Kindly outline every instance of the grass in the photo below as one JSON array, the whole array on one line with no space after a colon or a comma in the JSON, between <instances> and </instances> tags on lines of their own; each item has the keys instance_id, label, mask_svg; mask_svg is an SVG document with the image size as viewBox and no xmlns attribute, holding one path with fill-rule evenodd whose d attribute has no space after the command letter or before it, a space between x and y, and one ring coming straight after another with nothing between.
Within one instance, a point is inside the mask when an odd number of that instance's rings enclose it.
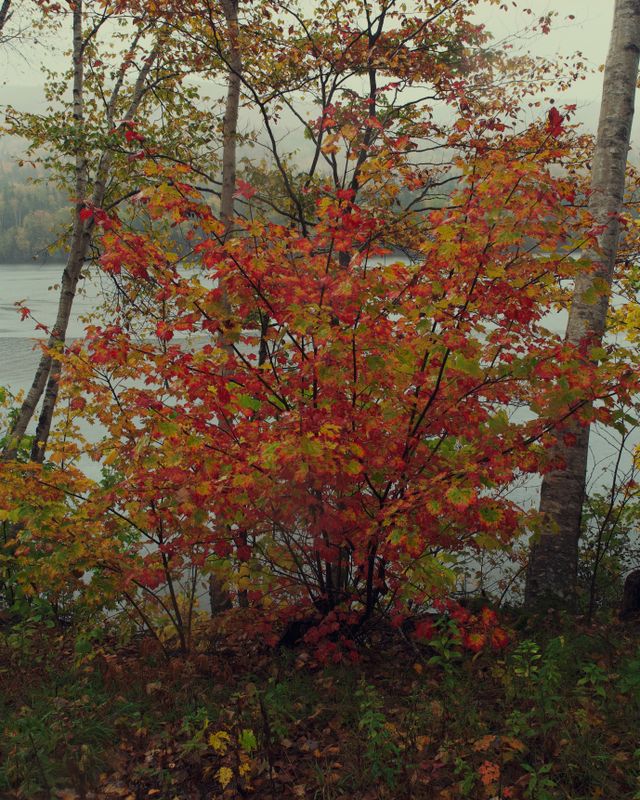
<instances>
[{"instance_id":1,"label":"grass","mask_svg":"<svg viewBox=\"0 0 640 800\"><path fill-rule=\"evenodd\" d=\"M17 645L6 637L0 642L0 796L4 798L158 798L162 800L222 797L351 799L398 798L565 800L640 800L640 748L636 735L640 713L640 649L636 630L613 623L607 626L525 629L503 653L451 654L446 658L427 646L414 646L387 630L374 635L357 664L318 667L305 651L276 653L243 642L208 652L206 642L193 658L162 661L145 639L126 647L115 640L78 653L74 637L51 630L33 631Z\"/></svg>"}]
</instances>

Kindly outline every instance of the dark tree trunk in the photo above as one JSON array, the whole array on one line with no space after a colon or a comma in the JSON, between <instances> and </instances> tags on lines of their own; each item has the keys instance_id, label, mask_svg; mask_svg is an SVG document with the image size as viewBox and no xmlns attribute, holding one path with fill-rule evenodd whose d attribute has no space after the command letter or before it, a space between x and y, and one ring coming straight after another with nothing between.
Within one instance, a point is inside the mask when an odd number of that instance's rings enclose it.
<instances>
[{"instance_id":1,"label":"dark tree trunk","mask_svg":"<svg viewBox=\"0 0 640 800\"><path fill-rule=\"evenodd\" d=\"M619 616L621 620L640 619L640 569L636 569L629 574L625 580L623 597Z\"/></svg>"},{"instance_id":2,"label":"dark tree trunk","mask_svg":"<svg viewBox=\"0 0 640 800\"><path fill-rule=\"evenodd\" d=\"M7 22L11 16L11 0L3 0L2 4L0 7L0 37Z\"/></svg>"},{"instance_id":3,"label":"dark tree trunk","mask_svg":"<svg viewBox=\"0 0 640 800\"><path fill-rule=\"evenodd\" d=\"M226 58L228 71L227 78L227 93L223 125L222 183L220 202L220 216L223 223L225 240L233 234L235 207L237 156L237 134L243 63L239 39L238 0L222 0L222 6L226 24L229 48ZM209 577L209 593L211 600L211 615L231 605L231 599L228 592L224 589L220 579L213 571ZM247 591L238 591L238 601L241 606L247 606ZM231 352L232 346L222 333L221 338L221 347ZM223 306L231 312L230 305L225 292L222 299Z\"/></svg>"}]
</instances>

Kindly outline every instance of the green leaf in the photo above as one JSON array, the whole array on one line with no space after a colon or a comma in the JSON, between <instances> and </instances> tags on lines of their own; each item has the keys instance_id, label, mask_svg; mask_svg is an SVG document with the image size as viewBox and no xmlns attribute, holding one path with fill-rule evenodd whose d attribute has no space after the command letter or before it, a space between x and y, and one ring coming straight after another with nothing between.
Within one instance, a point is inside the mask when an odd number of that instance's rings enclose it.
<instances>
[{"instance_id":1,"label":"green leaf","mask_svg":"<svg viewBox=\"0 0 640 800\"><path fill-rule=\"evenodd\" d=\"M501 433L508 429L509 425L509 419L507 414L505 411L501 410L488 420L488 428L494 433Z\"/></svg>"},{"instance_id":2,"label":"green leaf","mask_svg":"<svg viewBox=\"0 0 640 800\"><path fill-rule=\"evenodd\" d=\"M267 399L274 405L281 410L286 410L286 406L276 395L270 394Z\"/></svg>"},{"instance_id":3,"label":"green leaf","mask_svg":"<svg viewBox=\"0 0 640 800\"><path fill-rule=\"evenodd\" d=\"M484 507L480 509L480 515L484 521L490 524L498 522L501 519L502 515L501 511L497 508L493 507Z\"/></svg>"},{"instance_id":4,"label":"green leaf","mask_svg":"<svg viewBox=\"0 0 640 800\"><path fill-rule=\"evenodd\" d=\"M261 406L261 401L249 395L245 394L237 395L236 402L240 407L250 409L254 411L258 411Z\"/></svg>"},{"instance_id":5,"label":"green leaf","mask_svg":"<svg viewBox=\"0 0 640 800\"><path fill-rule=\"evenodd\" d=\"M362 465L358 461L354 460L350 460L350 461L346 463L344 469L348 474L353 475L359 475L362 471Z\"/></svg>"},{"instance_id":6,"label":"green leaf","mask_svg":"<svg viewBox=\"0 0 640 800\"><path fill-rule=\"evenodd\" d=\"M157 424L158 429L163 435L168 436L172 436L176 435L180 433L180 426L170 421L166 420L162 420Z\"/></svg>"},{"instance_id":7,"label":"green leaf","mask_svg":"<svg viewBox=\"0 0 640 800\"><path fill-rule=\"evenodd\" d=\"M477 534L474 539L476 545L481 548L487 550L495 550L501 548L502 544L499 540L492 536L485 534Z\"/></svg>"},{"instance_id":8,"label":"green leaf","mask_svg":"<svg viewBox=\"0 0 640 800\"><path fill-rule=\"evenodd\" d=\"M368 368L372 370L380 369L384 367L385 363L384 359L380 356L376 355L370 355L366 357L366 363Z\"/></svg>"},{"instance_id":9,"label":"green leaf","mask_svg":"<svg viewBox=\"0 0 640 800\"><path fill-rule=\"evenodd\" d=\"M250 753L257 748L257 742L256 737L253 731L249 729L243 729L239 737L239 743L242 749L245 753Z\"/></svg>"},{"instance_id":10,"label":"green leaf","mask_svg":"<svg viewBox=\"0 0 640 800\"><path fill-rule=\"evenodd\" d=\"M592 360L596 361L600 361L606 358L608 354L607 350L602 347L592 347L589 352L589 356Z\"/></svg>"},{"instance_id":11,"label":"green leaf","mask_svg":"<svg viewBox=\"0 0 640 800\"><path fill-rule=\"evenodd\" d=\"M475 495L474 489L452 486L446 493L447 500L455 507L459 509L463 509L469 506Z\"/></svg>"},{"instance_id":12,"label":"green leaf","mask_svg":"<svg viewBox=\"0 0 640 800\"><path fill-rule=\"evenodd\" d=\"M323 452L322 444L318 441L305 435L300 442L300 449L303 454L316 457L320 456Z\"/></svg>"},{"instance_id":13,"label":"green leaf","mask_svg":"<svg viewBox=\"0 0 640 800\"><path fill-rule=\"evenodd\" d=\"M452 360L452 364L453 368L459 371L473 376L479 378L483 376L483 371L478 362L473 359L468 359L460 354L456 354Z\"/></svg>"}]
</instances>

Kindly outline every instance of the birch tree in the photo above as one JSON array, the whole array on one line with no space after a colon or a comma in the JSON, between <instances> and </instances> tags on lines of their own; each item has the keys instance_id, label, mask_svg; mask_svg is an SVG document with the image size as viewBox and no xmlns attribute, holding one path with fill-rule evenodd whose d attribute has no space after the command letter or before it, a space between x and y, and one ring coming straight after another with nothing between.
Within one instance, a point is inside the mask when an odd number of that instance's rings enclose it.
<instances>
[{"instance_id":1,"label":"birch tree","mask_svg":"<svg viewBox=\"0 0 640 800\"><path fill-rule=\"evenodd\" d=\"M41 401L42 403L31 452L31 461L43 462L57 397L60 377L60 363L54 354L63 348L79 280L84 266L88 259L93 236L94 220L90 209L99 209L104 205L109 185L113 178L113 169L117 146L113 136L94 160L94 170L90 164L89 139L95 137L95 131L90 131L86 117L86 70L89 47L111 15L108 11L98 11L85 30L87 10L84 0L79 0L71 7L72 27L72 121L64 136L72 144L72 181L70 187L74 201L73 221L67 260L62 273L57 313L30 387L21 405L1 455L2 460L12 460ZM160 47L159 40L146 52L142 52L142 39L155 25L151 23L139 25L132 34L125 56L117 69L110 94L103 98L104 106L103 132L107 137L117 131L129 130L145 96L159 82L149 79L157 61ZM133 86L127 84L135 53L141 60ZM19 123L14 125L14 131L26 135L26 129ZM39 119L43 131L47 124Z\"/></svg>"},{"instance_id":2,"label":"birch tree","mask_svg":"<svg viewBox=\"0 0 640 800\"><path fill-rule=\"evenodd\" d=\"M616 0L610 45L605 67L599 124L592 164L589 208L595 225L602 228L598 241L599 249L591 255L596 267L577 276L566 332L566 342L583 349L586 359L603 340L621 228L619 216L623 206L625 175L633 117L640 51L640 0ZM543 479L539 509L544 518L544 529L532 542L526 582L525 603L530 607L556 604L572 606L575 598L580 526L585 492L590 427L574 419L568 427L569 436L559 439L552 454L553 460L564 465L546 474Z\"/></svg>"}]
</instances>

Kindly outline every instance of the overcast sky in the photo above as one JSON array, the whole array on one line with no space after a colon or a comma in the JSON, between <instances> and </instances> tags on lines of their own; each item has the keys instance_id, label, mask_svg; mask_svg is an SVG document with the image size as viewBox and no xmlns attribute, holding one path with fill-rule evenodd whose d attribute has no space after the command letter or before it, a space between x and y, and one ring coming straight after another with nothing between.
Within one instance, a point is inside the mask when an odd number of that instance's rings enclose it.
<instances>
[{"instance_id":1,"label":"overcast sky","mask_svg":"<svg viewBox=\"0 0 640 800\"><path fill-rule=\"evenodd\" d=\"M496 6L488 5L479 12L479 16L498 42L505 38L511 38L514 44L535 54L547 56L568 56L577 51L582 53L585 61L593 71L584 81L579 81L569 92L557 98L560 104L574 103L578 106L577 119L594 132L597 124L601 93L602 74L596 70L606 58L615 0L518 0L518 8L514 9L510 0L504 0L509 6L509 12L500 11ZM59 41L49 40L44 47L38 46L24 47L20 55L7 49L0 55L0 74L4 73L0 88L0 104L12 104L21 109L34 111L42 106L42 85L41 64L64 66L66 60L61 56L70 43L61 36ZM527 23L549 12L558 12L550 35L533 35L525 33ZM525 7L534 11L532 16L525 13Z\"/></svg>"},{"instance_id":2,"label":"overcast sky","mask_svg":"<svg viewBox=\"0 0 640 800\"><path fill-rule=\"evenodd\" d=\"M592 71L584 81L580 81L558 100L563 104L576 104L578 108L576 118L595 132L599 113L602 85L602 74L597 68L605 63L613 17L614 0L518 0L519 11L510 7L508 12L499 11L495 6L488 6L480 15L497 42L503 38L516 37L515 42L532 53L546 57L569 56L578 51L583 54L585 62ZM540 18L550 12L557 12L551 31L548 35L534 35L523 33L528 20ZM528 15L523 11L527 8L531 9L534 15ZM510 0L503 0L510 6Z\"/></svg>"}]
</instances>

